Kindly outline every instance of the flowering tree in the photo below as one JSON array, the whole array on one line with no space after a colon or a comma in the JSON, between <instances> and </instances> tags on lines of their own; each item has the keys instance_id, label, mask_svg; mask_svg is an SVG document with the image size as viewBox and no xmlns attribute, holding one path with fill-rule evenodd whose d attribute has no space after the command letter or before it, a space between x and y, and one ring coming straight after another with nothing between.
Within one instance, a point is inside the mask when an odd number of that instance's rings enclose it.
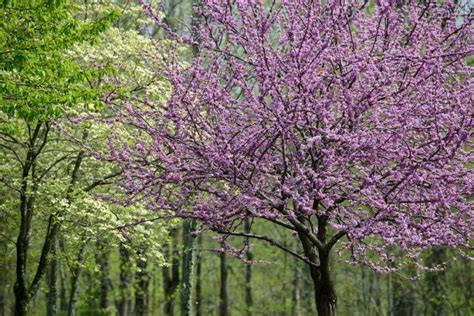
<instances>
[{"instance_id":1,"label":"flowering tree","mask_svg":"<svg viewBox=\"0 0 474 316\"><path fill-rule=\"evenodd\" d=\"M421 267L420 251L429 247L448 246L464 251L472 248L473 206L472 200L473 184L468 162L472 160L473 90L472 70L465 61L473 52L473 14L450 1L408 1L353 1L349 4L325 3L310 0L274 1L239 0L233 1L203 0L199 9L203 19L196 38L183 38L169 32L175 39L199 47L197 57L187 64L174 63L168 74L174 90L168 102L160 105L135 97L113 122L130 126L137 140L133 145L111 136L111 157L122 162L126 181L123 186L134 196L148 197L150 207L172 211L175 216L198 218L209 228L223 234L261 239L287 251L309 264L314 287L318 315L335 315L336 299L330 271L329 256L332 251L347 251L351 262L365 264L378 271L390 272L413 262ZM301 242L303 255L286 248L268 236L241 232L242 223L249 218L264 220L292 232ZM390 250L395 246L407 255L402 259L395 259ZM145 8L166 28L151 7Z\"/></svg>"}]
</instances>

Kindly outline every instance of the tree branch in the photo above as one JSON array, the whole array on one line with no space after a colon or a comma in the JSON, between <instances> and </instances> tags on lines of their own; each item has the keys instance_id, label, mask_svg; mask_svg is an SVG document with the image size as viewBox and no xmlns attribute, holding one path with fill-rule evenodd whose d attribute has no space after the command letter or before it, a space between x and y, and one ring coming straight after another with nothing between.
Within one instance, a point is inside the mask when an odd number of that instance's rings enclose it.
<instances>
[{"instance_id":1,"label":"tree branch","mask_svg":"<svg viewBox=\"0 0 474 316\"><path fill-rule=\"evenodd\" d=\"M332 237L326 245L325 247L327 251L331 250L334 245L343 237L346 236L347 232L346 230L342 230L333 235Z\"/></svg>"},{"instance_id":2,"label":"tree branch","mask_svg":"<svg viewBox=\"0 0 474 316\"><path fill-rule=\"evenodd\" d=\"M231 232L220 230L215 230L217 233L222 234L234 236L238 236L247 238L251 238L265 241L274 246L286 252L303 261L309 265L317 267L319 267L320 266L316 263L309 260L305 257L288 248L269 237L268 236L251 234L247 233L239 232Z\"/></svg>"},{"instance_id":3,"label":"tree branch","mask_svg":"<svg viewBox=\"0 0 474 316\"><path fill-rule=\"evenodd\" d=\"M113 173L104 177L101 179L95 181L91 184L83 189L83 191L88 192L100 185L110 184L110 182L106 180L119 176L122 172L123 171L119 171L114 173Z\"/></svg>"}]
</instances>

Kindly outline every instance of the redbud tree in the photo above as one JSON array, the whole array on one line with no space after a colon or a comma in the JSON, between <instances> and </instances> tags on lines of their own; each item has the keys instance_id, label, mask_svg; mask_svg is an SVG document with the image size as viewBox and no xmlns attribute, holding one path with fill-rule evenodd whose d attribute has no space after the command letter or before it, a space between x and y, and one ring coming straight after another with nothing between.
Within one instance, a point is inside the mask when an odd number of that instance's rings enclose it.
<instances>
[{"instance_id":1,"label":"redbud tree","mask_svg":"<svg viewBox=\"0 0 474 316\"><path fill-rule=\"evenodd\" d=\"M124 169L124 187L134 198L147 198L149 206L179 217L197 219L210 229L222 234L261 239L292 254L310 266L318 315L335 315L336 297L330 269L330 253L344 253L349 262L367 265L377 271L390 272L412 263L422 268L421 251L433 247L451 247L466 255L472 248L474 217L472 198L473 178L469 165L472 160L473 88L472 68L466 62L473 53L473 13L453 1L331 1L291 0L269 1L249 0L203 0L197 8L200 17L193 36L179 36L160 21L160 14L149 6L145 8L175 41L193 46L196 56L187 63L177 61L179 56L168 56L172 65L165 74L174 89L167 102L158 105L136 94L117 114L113 124L126 125L134 140L121 141L118 135L111 134L111 157L121 163ZM251 232L242 232L245 220L266 221L290 232L299 239L303 254L288 249L271 237L258 232L258 225L253 225Z\"/></svg>"}]
</instances>

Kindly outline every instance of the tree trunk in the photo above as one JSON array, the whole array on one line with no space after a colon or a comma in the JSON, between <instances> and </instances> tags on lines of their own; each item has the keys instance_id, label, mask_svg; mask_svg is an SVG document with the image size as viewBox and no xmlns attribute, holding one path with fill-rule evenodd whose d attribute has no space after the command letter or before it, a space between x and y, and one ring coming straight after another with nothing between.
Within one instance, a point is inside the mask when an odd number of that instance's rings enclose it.
<instances>
[{"instance_id":1,"label":"tree trunk","mask_svg":"<svg viewBox=\"0 0 474 316\"><path fill-rule=\"evenodd\" d=\"M61 315L66 315L68 311L68 307L67 288L66 284L67 280L66 272L64 268L64 263L60 264L59 265L59 276L60 280L59 301L59 307ZM63 253L67 250L65 250L65 246L63 241L60 237L59 240L59 248Z\"/></svg>"},{"instance_id":2,"label":"tree trunk","mask_svg":"<svg viewBox=\"0 0 474 316\"><path fill-rule=\"evenodd\" d=\"M51 251L52 258L49 265L47 273L48 282L47 305L47 316L55 316L57 313L57 269L56 246L56 241L53 241L53 245Z\"/></svg>"},{"instance_id":3,"label":"tree trunk","mask_svg":"<svg viewBox=\"0 0 474 316\"><path fill-rule=\"evenodd\" d=\"M415 306L414 295L412 288L410 284L403 284L401 279L397 276L395 274L392 278L392 282L393 304L393 315L398 316L413 316Z\"/></svg>"},{"instance_id":4,"label":"tree trunk","mask_svg":"<svg viewBox=\"0 0 474 316\"><path fill-rule=\"evenodd\" d=\"M117 308L119 316L126 316L130 315L132 311L131 290L132 281L131 262L131 253L129 249L125 245L121 244L119 249L120 253L120 296L119 300L117 304Z\"/></svg>"},{"instance_id":5,"label":"tree trunk","mask_svg":"<svg viewBox=\"0 0 474 316\"><path fill-rule=\"evenodd\" d=\"M380 279L378 274L372 271L370 271L370 281L369 296L373 302L373 307L369 312L370 315L381 315L383 314L382 309L382 299L381 295L382 291L380 284Z\"/></svg>"},{"instance_id":6,"label":"tree trunk","mask_svg":"<svg viewBox=\"0 0 474 316\"><path fill-rule=\"evenodd\" d=\"M4 316L9 315L8 306L8 296L9 274L10 268L9 270L8 249L7 239L2 239L0 242L0 301L0 316Z\"/></svg>"},{"instance_id":7,"label":"tree trunk","mask_svg":"<svg viewBox=\"0 0 474 316\"><path fill-rule=\"evenodd\" d=\"M246 314L248 316L252 316L253 300L251 279L252 281L252 268L253 254L250 248L250 244L247 244L247 249L245 253L246 262L245 271L245 292ZM250 223L247 218L244 222L244 232L248 234L250 231ZM249 243L248 238L245 242Z\"/></svg>"},{"instance_id":8,"label":"tree trunk","mask_svg":"<svg viewBox=\"0 0 474 316\"><path fill-rule=\"evenodd\" d=\"M27 314L27 309L29 301L29 297L25 290L19 287L15 286L14 292L15 296L15 306L14 313L15 311L15 316L26 316Z\"/></svg>"},{"instance_id":9,"label":"tree trunk","mask_svg":"<svg viewBox=\"0 0 474 316\"><path fill-rule=\"evenodd\" d=\"M252 283L251 281L252 277L252 263L246 263L245 270L245 295L246 311L246 315L248 316L252 316L253 304ZM253 255L249 250L246 254L247 261L248 260L253 260L250 258L253 258Z\"/></svg>"},{"instance_id":10,"label":"tree trunk","mask_svg":"<svg viewBox=\"0 0 474 316\"><path fill-rule=\"evenodd\" d=\"M195 312L195 316L202 316L202 262L202 253L203 252L199 251L196 256L196 289L195 306L196 304ZM202 235L199 235L198 240L198 246L200 250L202 247Z\"/></svg>"},{"instance_id":11,"label":"tree trunk","mask_svg":"<svg viewBox=\"0 0 474 316\"><path fill-rule=\"evenodd\" d=\"M317 249L308 238L305 233L300 231L298 233L305 255L315 265L309 265L310 273L314 288L315 300L318 316L335 316L336 314L337 299L330 271L330 259L329 252L326 248L322 249ZM318 238L324 246L326 242L327 217L322 216L318 218Z\"/></svg>"},{"instance_id":12,"label":"tree trunk","mask_svg":"<svg viewBox=\"0 0 474 316\"><path fill-rule=\"evenodd\" d=\"M392 293L391 280L391 276L389 273L386 278L386 290L387 296L386 294L387 308L386 315L389 316L393 315L392 314Z\"/></svg>"},{"instance_id":13,"label":"tree trunk","mask_svg":"<svg viewBox=\"0 0 474 316\"><path fill-rule=\"evenodd\" d=\"M175 293L177 288L179 284L180 277L179 273L178 238L178 229L174 228L170 233L171 237L171 249L167 246L165 247L164 252L167 256L167 257L171 257L171 268L165 265L162 269L163 279L163 287L165 300L164 309L164 314L167 316L174 316L174 308Z\"/></svg>"},{"instance_id":14,"label":"tree trunk","mask_svg":"<svg viewBox=\"0 0 474 316\"><path fill-rule=\"evenodd\" d=\"M26 315L28 303L29 303L30 297L26 282L26 268L28 251L30 239L30 232L33 213L34 197L27 197L27 184L28 170L24 171L22 188L20 194L20 228L16 244L16 282L14 286L15 302L15 316L21 316Z\"/></svg>"},{"instance_id":15,"label":"tree trunk","mask_svg":"<svg viewBox=\"0 0 474 316\"><path fill-rule=\"evenodd\" d=\"M196 220L184 220L183 225L183 245L182 272L182 279L180 296L181 314L183 316L188 316L192 314L192 298L193 276L193 267L195 259L195 253L194 249L195 239L196 239L193 233L196 227Z\"/></svg>"},{"instance_id":16,"label":"tree trunk","mask_svg":"<svg viewBox=\"0 0 474 316\"><path fill-rule=\"evenodd\" d=\"M15 298L15 315L26 315L29 301L35 296L39 288L42 279L48 267L48 258L55 241L57 233L59 229L59 225L55 214L50 214L47 228L39 260L33 277L31 283L27 284L27 270L28 252L30 244L31 225L34 213L36 193L40 184L36 172L37 159L47 142L50 129L49 122L37 122L33 130L28 126L30 132L29 137L28 148L22 170L21 184L19 192L20 194L20 226L16 244L16 280L14 288ZM82 158L78 159L75 170L76 174ZM73 185L75 180L73 175L71 185Z\"/></svg>"},{"instance_id":17,"label":"tree trunk","mask_svg":"<svg viewBox=\"0 0 474 316\"><path fill-rule=\"evenodd\" d=\"M15 315L18 316L26 315L30 297L26 282L26 268L28 251L30 239L31 221L32 223L34 200L34 196L33 192L29 192L29 182L28 178L33 167L35 154L34 148L42 123L37 123L34 134L30 139L28 150L22 172L22 180L20 190L20 225L16 245L16 281L14 286L15 302Z\"/></svg>"},{"instance_id":18,"label":"tree trunk","mask_svg":"<svg viewBox=\"0 0 474 316\"><path fill-rule=\"evenodd\" d=\"M136 278L137 286L135 296L135 310L134 315L139 316L144 316L148 315L148 299L149 295L148 291L149 285L149 275L147 271L147 266L146 249L139 250L137 261L137 267Z\"/></svg>"},{"instance_id":19,"label":"tree trunk","mask_svg":"<svg viewBox=\"0 0 474 316\"><path fill-rule=\"evenodd\" d=\"M312 281L311 277L303 277L302 280L301 293L302 313L312 315L310 314L315 314L315 309L314 304L315 306L314 293L314 285ZM310 267L305 263L302 268L302 272L301 275L311 275Z\"/></svg>"},{"instance_id":20,"label":"tree trunk","mask_svg":"<svg viewBox=\"0 0 474 316\"><path fill-rule=\"evenodd\" d=\"M431 272L426 273L427 296L425 300L426 303L425 308L425 313L431 315L436 316L440 316L445 314L446 307L445 287L446 289L446 273L443 269L443 271ZM442 264L447 261L447 256L445 248L440 247L432 249L430 254L427 259L427 264L434 266Z\"/></svg>"},{"instance_id":21,"label":"tree trunk","mask_svg":"<svg viewBox=\"0 0 474 316\"><path fill-rule=\"evenodd\" d=\"M336 315L336 307L337 299L330 273L329 257L329 253L325 253L324 251L320 251L319 254L320 269L312 268L311 275L314 283L315 293L315 299L317 311L319 316L332 316Z\"/></svg>"},{"instance_id":22,"label":"tree trunk","mask_svg":"<svg viewBox=\"0 0 474 316\"><path fill-rule=\"evenodd\" d=\"M358 298L358 303L362 303L361 304L357 304L358 308L362 313L362 315L367 316L368 316L369 306L369 292L368 292L366 271L364 270L365 266L360 266L361 276L359 284L360 284L360 301Z\"/></svg>"},{"instance_id":23,"label":"tree trunk","mask_svg":"<svg viewBox=\"0 0 474 316\"><path fill-rule=\"evenodd\" d=\"M294 268L293 286L292 293L292 310L291 315L296 316L300 316L301 314L301 298L300 287L300 283L299 281L301 277L300 272L298 265L297 264Z\"/></svg>"},{"instance_id":24,"label":"tree trunk","mask_svg":"<svg viewBox=\"0 0 474 316\"><path fill-rule=\"evenodd\" d=\"M222 316L228 316L229 314L228 309L229 309L228 286L228 270L226 253L224 251L220 253L220 305L219 309L220 311L219 315Z\"/></svg>"},{"instance_id":25,"label":"tree trunk","mask_svg":"<svg viewBox=\"0 0 474 316\"><path fill-rule=\"evenodd\" d=\"M96 261L100 268L100 284L99 307L102 313L107 310L109 306L109 293L111 289L111 281L109 277L109 272L110 268L109 261L109 254L105 244L101 240L97 244L98 248L98 252L96 255Z\"/></svg>"},{"instance_id":26,"label":"tree trunk","mask_svg":"<svg viewBox=\"0 0 474 316\"><path fill-rule=\"evenodd\" d=\"M72 272L71 283L71 289L69 302L68 307L68 316L75 316L75 306L77 302L78 297L78 293L79 283L80 276L83 270L83 266L82 265L84 261L88 243L89 243L89 240L86 240L80 250L78 254L77 259L76 266Z\"/></svg>"}]
</instances>

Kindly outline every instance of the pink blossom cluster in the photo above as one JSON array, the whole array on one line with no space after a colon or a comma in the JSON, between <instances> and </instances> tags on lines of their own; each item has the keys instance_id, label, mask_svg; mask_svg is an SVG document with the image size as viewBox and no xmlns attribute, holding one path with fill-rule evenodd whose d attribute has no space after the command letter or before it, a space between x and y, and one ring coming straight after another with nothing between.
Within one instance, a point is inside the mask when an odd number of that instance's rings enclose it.
<instances>
[{"instance_id":1,"label":"pink blossom cluster","mask_svg":"<svg viewBox=\"0 0 474 316\"><path fill-rule=\"evenodd\" d=\"M366 1L339 2L335 1L286 0L274 1L269 7L256 0L203 0L198 12L202 15L193 44L199 47L199 54L186 65L175 60L166 72L174 91L167 104L157 104L137 96L119 114L115 124L127 127L136 142L115 139L110 142L111 155L124 169L124 188L135 197L146 197L156 209L168 210L179 216L192 217L221 232L236 232L245 218L259 218L308 236L317 248L330 248L336 244L350 252L353 261L376 265L380 261L391 262L394 257L387 252L394 245L415 259L421 249L438 246L448 246L471 250L474 224L472 159L473 95L473 68L467 65L467 58L474 54L473 13L457 8L453 1L379 1L373 7Z\"/></svg>"}]
</instances>

